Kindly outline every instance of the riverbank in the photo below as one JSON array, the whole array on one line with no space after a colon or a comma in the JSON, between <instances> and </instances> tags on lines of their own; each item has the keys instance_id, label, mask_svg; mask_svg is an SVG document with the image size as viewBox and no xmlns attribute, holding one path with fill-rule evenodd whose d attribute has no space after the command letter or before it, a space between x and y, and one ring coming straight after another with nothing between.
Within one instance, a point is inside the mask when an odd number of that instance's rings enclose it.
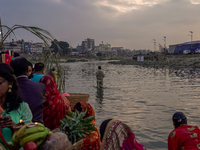
<instances>
[{"instance_id":1,"label":"riverbank","mask_svg":"<svg viewBox=\"0 0 200 150\"><path fill-rule=\"evenodd\" d=\"M160 55L159 54L158 59L150 59L150 57L149 56L144 58L144 61L137 61L137 57L135 57L132 59L125 59L118 61L110 61L109 63L113 64L130 65L134 65L154 67L193 67L200 68L200 55L198 54L194 54L192 55Z\"/></svg>"}]
</instances>

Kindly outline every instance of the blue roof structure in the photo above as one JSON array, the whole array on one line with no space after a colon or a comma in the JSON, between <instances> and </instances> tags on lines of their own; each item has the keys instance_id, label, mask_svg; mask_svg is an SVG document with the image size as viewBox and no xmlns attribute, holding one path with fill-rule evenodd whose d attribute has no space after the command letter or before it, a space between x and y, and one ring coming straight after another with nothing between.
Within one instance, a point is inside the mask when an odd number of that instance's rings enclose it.
<instances>
[{"instance_id":1,"label":"blue roof structure","mask_svg":"<svg viewBox=\"0 0 200 150\"><path fill-rule=\"evenodd\" d=\"M186 50L190 50L191 53L193 53L198 49L200 49L200 40L198 41L186 42L178 44L172 45L176 48L174 48L174 52L172 53L178 54L176 53L183 54L183 51Z\"/></svg>"}]
</instances>

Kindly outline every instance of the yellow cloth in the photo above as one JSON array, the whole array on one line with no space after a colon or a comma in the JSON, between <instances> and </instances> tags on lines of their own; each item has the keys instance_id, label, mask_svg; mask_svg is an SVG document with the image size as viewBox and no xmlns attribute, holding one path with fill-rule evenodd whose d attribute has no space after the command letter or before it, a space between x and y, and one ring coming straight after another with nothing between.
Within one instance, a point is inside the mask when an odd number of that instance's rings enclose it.
<instances>
[{"instance_id":1,"label":"yellow cloth","mask_svg":"<svg viewBox=\"0 0 200 150\"><path fill-rule=\"evenodd\" d=\"M57 84L57 72L56 71L52 71L53 75L54 73L54 78Z\"/></svg>"}]
</instances>

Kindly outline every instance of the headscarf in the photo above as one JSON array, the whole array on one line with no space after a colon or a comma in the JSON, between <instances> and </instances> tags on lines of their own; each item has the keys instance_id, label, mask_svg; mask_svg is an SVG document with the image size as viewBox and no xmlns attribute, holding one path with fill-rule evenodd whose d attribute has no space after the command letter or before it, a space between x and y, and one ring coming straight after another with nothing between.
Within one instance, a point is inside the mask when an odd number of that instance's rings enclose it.
<instances>
[{"instance_id":1,"label":"headscarf","mask_svg":"<svg viewBox=\"0 0 200 150\"><path fill-rule=\"evenodd\" d=\"M100 130L102 133L103 131L103 129L102 130L101 128L103 128L105 124L107 124L107 125L105 129L104 133L100 150L146 150L146 148L141 144L140 144L136 141L134 133L132 129L127 125L122 122L123 121L113 119L107 123L107 121L102 124L100 128Z\"/></svg>"},{"instance_id":2,"label":"headscarf","mask_svg":"<svg viewBox=\"0 0 200 150\"><path fill-rule=\"evenodd\" d=\"M43 105L43 118L45 126L46 126L52 130L60 126L60 120L62 120L63 119L66 114L67 116L67 110L71 109L70 108L70 103L67 99L67 98L61 95L58 90L54 78L48 75L44 75L40 80L40 84L41 83L45 84L46 90L45 92L46 100Z\"/></svg>"},{"instance_id":3,"label":"headscarf","mask_svg":"<svg viewBox=\"0 0 200 150\"><path fill-rule=\"evenodd\" d=\"M92 123L95 127L97 131L91 131L91 134L85 138L83 138L83 144L80 150L99 150L100 148L101 143L100 140L100 136L97 126L95 124L95 120L93 120ZM93 108L88 102L84 101L81 101L77 103L74 108L75 112L77 110L77 106L79 107L78 109L83 111L86 111L87 108L87 111L84 117L84 118L92 116L95 116L95 112Z\"/></svg>"}]
</instances>

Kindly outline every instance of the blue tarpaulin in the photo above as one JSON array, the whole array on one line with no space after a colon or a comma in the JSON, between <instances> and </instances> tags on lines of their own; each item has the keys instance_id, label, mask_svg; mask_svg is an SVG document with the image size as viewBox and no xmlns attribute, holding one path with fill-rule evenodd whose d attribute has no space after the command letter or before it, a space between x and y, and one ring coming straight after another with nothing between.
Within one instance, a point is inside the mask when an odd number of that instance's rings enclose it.
<instances>
[{"instance_id":1,"label":"blue tarpaulin","mask_svg":"<svg viewBox=\"0 0 200 150\"><path fill-rule=\"evenodd\" d=\"M187 42L179 44L173 45L175 46L174 53L175 54L180 53L178 54L183 54L183 51L186 50L190 50L191 53L193 53L198 49L200 49L200 41L194 41L190 42Z\"/></svg>"}]
</instances>

